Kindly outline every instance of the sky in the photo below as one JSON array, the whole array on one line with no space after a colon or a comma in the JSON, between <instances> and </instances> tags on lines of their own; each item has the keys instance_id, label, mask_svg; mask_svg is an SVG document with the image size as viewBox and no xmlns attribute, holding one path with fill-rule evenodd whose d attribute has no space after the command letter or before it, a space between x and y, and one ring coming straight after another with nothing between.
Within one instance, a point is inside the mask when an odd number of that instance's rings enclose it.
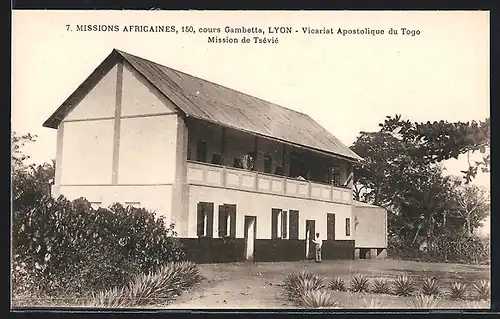
<instances>
[{"instance_id":1,"label":"sky","mask_svg":"<svg viewBox=\"0 0 500 319\"><path fill-rule=\"evenodd\" d=\"M352 145L360 131L375 131L386 116L398 114L412 121L480 121L489 116L489 13L476 11L368 12L327 11L267 12L235 11L231 12L197 11L164 12L160 11L14 11L12 22L13 41L12 52L13 80L11 126L19 134L30 133L38 135L38 141L25 149L33 162L39 163L55 158L56 130L41 127L44 122L114 48L157 62L176 69L310 115L314 119L347 145ZM278 39L278 43L246 43L230 44L208 43L208 35L200 32L200 28L222 28L227 26L237 28L261 27L265 32L261 37ZM175 26L178 33L123 32L123 28L130 25ZM384 35L336 35L339 29L385 30ZM445 162L448 174L458 174L467 167L466 158ZM118 25L119 31L76 31L76 25ZM303 34L304 27L319 28L333 28L335 34ZM293 28L292 34L270 34L268 29L281 26ZM480 174L473 183L489 188L489 174ZM419 35L401 35L401 28L418 31ZM181 33L183 27L192 26L196 33ZM387 34L390 28L398 30L398 35ZM216 35L222 38L228 35L223 32ZM241 40L242 34L232 34Z\"/></svg>"}]
</instances>

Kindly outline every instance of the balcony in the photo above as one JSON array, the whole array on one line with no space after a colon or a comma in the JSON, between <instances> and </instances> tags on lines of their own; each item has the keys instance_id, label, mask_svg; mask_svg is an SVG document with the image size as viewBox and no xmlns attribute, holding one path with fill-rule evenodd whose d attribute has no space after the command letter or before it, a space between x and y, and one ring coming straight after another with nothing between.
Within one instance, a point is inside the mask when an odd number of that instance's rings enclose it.
<instances>
[{"instance_id":1,"label":"balcony","mask_svg":"<svg viewBox=\"0 0 500 319\"><path fill-rule=\"evenodd\" d=\"M189 184L208 186L270 194L338 203L347 204L351 204L352 200L352 189L340 187L303 180L294 179L276 175L259 172L192 161L188 161L187 170L187 180Z\"/></svg>"}]
</instances>

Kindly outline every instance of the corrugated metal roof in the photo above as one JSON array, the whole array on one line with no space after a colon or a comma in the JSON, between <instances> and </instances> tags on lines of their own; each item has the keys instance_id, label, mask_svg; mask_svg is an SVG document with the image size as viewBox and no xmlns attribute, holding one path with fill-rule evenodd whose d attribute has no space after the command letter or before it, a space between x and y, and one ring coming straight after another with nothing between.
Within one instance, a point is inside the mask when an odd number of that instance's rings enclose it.
<instances>
[{"instance_id":1,"label":"corrugated metal roof","mask_svg":"<svg viewBox=\"0 0 500 319\"><path fill-rule=\"evenodd\" d=\"M301 146L339 155L354 160L362 160L359 156L307 115L214 83L159 64L118 50L114 50L163 94L188 116L215 123L224 126L280 140ZM48 119L45 126L51 126Z\"/></svg>"}]
</instances>

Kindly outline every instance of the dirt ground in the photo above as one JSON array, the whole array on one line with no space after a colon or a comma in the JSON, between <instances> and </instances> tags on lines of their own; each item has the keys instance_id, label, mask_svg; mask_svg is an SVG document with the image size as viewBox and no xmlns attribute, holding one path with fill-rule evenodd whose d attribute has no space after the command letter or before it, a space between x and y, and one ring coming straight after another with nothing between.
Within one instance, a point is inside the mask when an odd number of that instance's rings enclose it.
<instances>
[{"instance_id":1,"label":"dirt ground","mask_svg":"<svg viewBox=\"0 0 500 319\"><path fill-rule=\"evenodd\" d=\"M357 260L353 261L324 261L320 265L311 261L291 262L285 262L210 264L200 265L201 274L205 277L204 281L190 292L185 293L165 308L183 309L246 308L260 309L285 308L296 308L284 298L282 286L285 276L291 272L298 272L304 270L312 271L324 277L326 282L337 276L345 277L348 283L348 277L360 273L373 278L379 278L383 277L392 278L402 274L410 275L417 280L427 277L437 277L444 283L455 281L461 281L471 283L490 278L490 266L484 266L385 260ZM390 295L352 294L348 292L335 292L342 308L367 308L371 298L375 298L382 302L381 308L408 308L412 299ZM490 308L489 302L457 302L442 300L440 307L447 308Z\"/></svg>"}]
</instances>

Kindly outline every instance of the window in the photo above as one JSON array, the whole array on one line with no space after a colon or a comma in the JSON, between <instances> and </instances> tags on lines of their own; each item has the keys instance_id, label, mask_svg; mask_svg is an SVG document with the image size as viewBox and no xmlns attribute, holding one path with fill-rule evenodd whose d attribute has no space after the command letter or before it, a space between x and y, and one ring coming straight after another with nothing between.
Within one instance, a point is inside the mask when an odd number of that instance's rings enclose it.
<instances>
[{"instance_id":1,"label":"window","mask_svg":"<svg viewBox=\"0 0 500 319\"><path fill-rule=\"evenodd\" d=\"M213 237L213 210L214 204L205 202L199 202L197 206L197 233L198 237Z\"/></svg>"},{"instance_id":2,"label":"window","mask_svg":"<svg viewBox=\"0 0 500 319\"><path fill-rule=\"evenodd\" d=\"M207 143L204 141L199 141L197 142L196 155L196 161L203 162L207 162Z\"/></svg>"},{"instance_id":3,"label":"window","mask_svg":"<svg viewBox=\"0 0 500 319\"><path fill-rule=\"evenodd\" d=\"M267 173L272 173L272 156L268 154L267 153L264 157L264 172Z\"/></svg>"},{"instance_id":4,"label":"window","mask_svg":"<svg viewBox=\"0 0 500 319\"><path fill-rule=\"evenodd\" d=\"M140 202L136 201L127 201L129 202L125 202L125 206L130 206L136 208L140 208Z\"/></svg>"},{"instance_id":5,"label":"window","mask_svg":"<svg viewBox=\"0 0 500 319\"><path fill-rule=\"evenodd\" d=\"M340 166L334 166L330 167L330 184L336 186L340 186Z\"/></svg>"},{"instance_id":6,"label":"window","mask_svg":"<svg viewBox=\"0 0 500 319\"><path fill-rule=\"evenodd\" d=\"M97 202L90 202L91 206L94 210L98 210L101 206L102 202L98 201L100 202L95 201Z\"/></svg>"},{"instance_id":7,"label":"window","mask_svg":"<svg viewBox=\"0 0 500 319\"><path fill-rule=\"evenodd\" d=\"M293 239L297 240L298 239L299 227L299 211L295 210L289 210L289 239Z\"/></svg>"},{"instance_id":8,"label":"window","mask_svg":"<svg viewBox=\"0 0 500 319\"><path fill-rule=\"evenodd\" d=\"M219 217L218 222L219 220L218 231L219 237L229 237L236 238L236 205L223 204L219 206Z\"/></svg>"},{"instance_id":9,"label":"window","mask_svg":"<svg viewBox=\"0 0 500 319\"><path fill-rule=\"evenodd\" d=\"M345 219L346 223L345 222L346 227L345 232L346 230L346 236L350 236L351 231L350 218L347 218Z\"/></svg>"},{"instance_id":10,"label":"window","mask_svg":"<svg viewBox=\"0 0 500 319\"><path fill-rule=\"evenodd\" d=\"M284 239L287 237L288 223L288 216L287 211L284 211L280 209L274 208L273 207L271 216L272 218L272 232L271 237L274 239Z\"/></svg>"},{"instance_id":11,"label":"window","mask_svg":"<svg viewBox=\"0 0 500 319\"><path fill-rule=\"evenodd\" d=\"M335 240L335 227L336 229L335 220L335 214L331 213L328 213L327 216L327 240Z\"/></svg>"}]
</instances>

